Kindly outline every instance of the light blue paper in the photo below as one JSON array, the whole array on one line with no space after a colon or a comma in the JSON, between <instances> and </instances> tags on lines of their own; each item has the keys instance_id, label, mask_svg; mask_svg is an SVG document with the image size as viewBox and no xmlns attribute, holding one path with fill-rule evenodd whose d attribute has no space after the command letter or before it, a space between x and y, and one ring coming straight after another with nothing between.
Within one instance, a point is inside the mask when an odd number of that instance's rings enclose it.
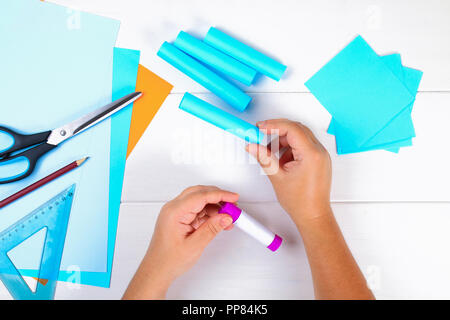
<instances>
[{"instance_id":1,"label":"light blue paper","mask_svg":"<svg viewBox=\"0 0 450 320\"><path fill-rule=\"evenodd\" d=\"M346 146L347 149L343 148L339 143L339 139L336 139L337 151L338 154L347 154L361 152L383 149L390 152L397 153L399 152L400 148L405 147L412 146L412 141L411 137L406 139L392 142L379 145L376 145L368 147L355 147L354 149L350 148L352 147Z\"/></svg>"},{"instance_id":2,"label":"light blue paper","mask_svg":"<svg viewBox=\"0 0 450 320\"><path fill-rule=\"evenodd\" d=\"M248 86L252 84L257 74L256 71L233 58L212 47L200 40L183 31L181 31L174 42L174 45L183 51L201 62L206 64L224 74L234 79L235 79Z\"/></svg>"},{"instance_id":3,"label":"light blue paper","mask_svg":"<svg viewBox=\"0 0 450 320\"><path fill-rule=\"evenodd\" d=\"M34 0L2 0L0 4L0 36L2 43L0 54L0 93L2 97L0 124L27 133L35 133L59 127L111 101L113 49L119 27L118 21L86 13L73 11L61 6ZM91 157L84 165L21 199L13 204L0 210L0 231L74 183L77 185L61 266L61 270L76 269L102 272L107 270L108 219L110 143L110 120L104 122L69 140L41 159L36 170L31 177L19 182L0 186L0 199L5 197L72 162L87 156ZM22 261L17 261L21 268L32 268L35 264L24 256Z\"/></svg>"},{"instance_id":4,"label":"light blue paper","mask_svg":"<svg viewBox=\"0 0 450 320\"><path fill-rule=\"evenodd\" d=\"M132 104L130 106L113 116L111 122L111 175L109 199L108 244L108 261L107 272L103 273L93 274L89 277L82 277L82 283L105 287L109 287L110 283L114 254L120 207L128 144L132 113ZM113 93L113 100L135 91L140 57L140 51L127 49L115 48L114 54Z\"/></svg>"},{"instance_id":5,"label":"light blue paper","mask_svg":"<svg viewBox=\"0 0 450 320\"><path fill-rule=\"evenodd\" d=\"M406 109L402 111L381 131L373 137L368 140L362 147L357 147L352 140L347 137L340 128L339 123L332 119L327 133L336 134L337 154L344 154L374 150L379 149L385 149L388 151L398 153L400 147L412 146L412 142L411 138L415 136L415 132L411 117L411 113L414 101ZM391 70L405 85L412 95L415 97L421 78L422 72L417 70L401 66L401 59L399 54L394 54L381 57L383 61Z\"/></svg>"},{"instance_id":6,"label":"light blue paper","mask_svg":"<svg viewBox=\"0 0 450 320\"><path fill-rule=\"evenodd\" d=\"M215 28L211 27L205 37L204 42L213 47L227 54L237 60L249 66L259 72L277 81L279 81L283 75L287 67L275 60L262 53Z\"/></svg>"},{"instance_id":7,"label":"light blue paper","mask_svg":"<svg viewBox=\"0 0 450 320\"><path fill-rule=\"evenodd\" d=\"M339 123L345 131L347 136L359 147L380 131L396 116L412 102L414 98L403 84L389 69L364 40L360 35L345 48L312 77L305 84L321 103Z\"/></svg>"},{"instance_id":8,"label":"light blue paper","mask_svg":"<svg viewBox=\"0 0 450 320\"><path fill-rule=\"evenodd\" d=\"M392 54L380 57L381 59L389 68L400 81L404 82L404 75L403 68L401 62L401 58L399 54ZM332 118L327 133L334 135L336 135L335 120L336 119Z\"/></svg>"},{"instance_id":9,"label":"light blue paper","mask_svg":"<svg viewBox=\"0 0 450 320\"><path fill-rule=\"evenodd\" d=\"M160 47L157 55L173 66L181 71L209 90L228 103L233 107L241 112L245 110L249 104L252 98L235 85L220 76L170 43L166 42Z\"/></svg>"},{"instance_id":10,"label":"light blue paper","mask_svg":"<svg viewBox=\"0 0 450 320\"><path fill-rule=\"evenodd\" d=\"M132 104L118 113L112 116L111 123L110 183L109 198L108 235L107 268L106 272L90 272L74 270L69 272L65 271L61 271L59 277L59 281L74 281L75 278L82 284L104 287L109 287L110 283L114 253L120 206L128 143L132 112ZM139 61L140 57L140 51L118 48L114 48L113 97L114 100L135 91Z\"/></svg>"},{"instance_id":11,"label":"light blue paper","mask_svg":"<svg viewBox=\"0 0 450 320\"><path fill-rule=\"evenodd\" d=\"M343 131L338 122L336 122L333 118L328 129L328 133L336 135L337 154L345 154L357 152L361 152L380 149L386 149L391 152L398 153L400 147L403 147L413 145L409 138L415 135L410 114L411 110L405 109L386 126L387 127L370 139L361 147L356 146L342 131ZM390 69L399 80L404 82L404 74L401 62L401 58L398 53L381 57L381 59Z\"/></svg>"},{"instance_id":12,"label":"light blue paper","mask_svg":"<svg viewBox=\"0 0 450 320\"><path fill-rule=\"evenodd\" d=\"M207 122L251 143L260 144L264 141L265 136L263 132L260 131L259 128L207 102L196 97L189 93L185 93L179 107L180 109L189 113Z\"/></svg>"},{"instance_id":13,"label":"light blue paper","mask_svg":"<svg viewBox=\"0 0 450 320\"><path fill-rule=\"evenodd\" d=\"M395 117L391 121L385 128L365 143L364 146L370 146L380 144L389 140L394 141L404 140L409 138L410 139L416 136L414 126L412 121L411 114L417 91L422 75L421 71L405 67L403 67L404 78L403 82L414 98L414 100L409 104L407 108L402 111Z\"/></svg>"}]
</instances>

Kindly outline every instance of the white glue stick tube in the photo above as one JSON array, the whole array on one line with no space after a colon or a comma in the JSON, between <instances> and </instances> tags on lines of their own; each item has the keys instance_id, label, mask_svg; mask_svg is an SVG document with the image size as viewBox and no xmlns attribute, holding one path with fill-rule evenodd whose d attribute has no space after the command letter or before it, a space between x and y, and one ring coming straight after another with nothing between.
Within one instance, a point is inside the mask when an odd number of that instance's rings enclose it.
<instances>
[{"instance_id":1,"label":"white glue stick tube","mask_svg":"<svg viewBox=\"0 0 450 320\"><path fill-rule=\"evenodd\" d=\"M227 214L231 216L233 220L233 224L257 240L269 249L275 252L280 247L282 242L282 238L272 232L251 216L241 209L235 205L231 203L224 203L218 213Z\"/></svg>"}]
</instances>

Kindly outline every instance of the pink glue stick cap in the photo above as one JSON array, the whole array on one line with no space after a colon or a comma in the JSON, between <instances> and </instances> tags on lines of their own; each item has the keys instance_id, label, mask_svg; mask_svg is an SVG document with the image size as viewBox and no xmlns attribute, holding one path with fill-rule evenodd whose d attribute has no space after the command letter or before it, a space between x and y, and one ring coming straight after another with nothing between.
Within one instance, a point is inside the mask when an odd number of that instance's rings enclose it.
<instances>
[{"instance_id":1,"label":"pink glue stick cap","mask_svg":"<svg viewBox=\"0 0 450 320\"><path fill-rule=\"evenodd\" d=\"M223 213L227 214L231 216L233 220L233 223L238 219L241 214L242 210L238 207L232 203L227 202L223 204L218 213Z\"/></svg>"},{"instance_id":2,"label":"pink glue stick cap","mask_svg":"<svg viewBox=\"0 0 450 320\"><path fill-rule=\"evenodd\" d=\"M233 220L233 224L234 223L238 220L241 215L243 211L238 207L232 203L225 202L221 207L219 211L220 214L227 214L231 216ZM271 243L267 246L268 249L274 252L278 250L281 245L283 240L280 236L275 234L273 239ZM266 236L269 233L273 233L263 226L261 225L256 221L252 219L252 221L257 224L266 231L265 232ZM243 219L248 221L249 217L245 216L248 218Z\"/></svg>"},{"instance_id":3,"label":"pink glue stick cap","mask_svg":"<svg viewBox=\"0 0 450 320\"><path fill-rule=\"evenodd\" d=\"M267 248L274 252L278 250L278 249L281 245L283 240L280 236L276 235L275 235L274 239L270 245Z\"/></svg>"}]
</instances>

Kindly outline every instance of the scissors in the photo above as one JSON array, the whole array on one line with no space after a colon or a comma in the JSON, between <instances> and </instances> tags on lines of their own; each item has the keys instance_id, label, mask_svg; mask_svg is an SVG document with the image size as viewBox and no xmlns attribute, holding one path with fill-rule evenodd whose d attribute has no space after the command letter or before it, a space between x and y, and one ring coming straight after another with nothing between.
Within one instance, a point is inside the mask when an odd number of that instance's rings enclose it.
<instances>
[{"instance_id":1,"label":"scissors","mask_svg":"<svg viewBox=\"0 0 450 320\"><path fill-rule=\"evenodd\" d=\"M0 184L5 184L21 180L27 178L35 170L37 162L42 156L55 148L61 143L86 130L126 107L142 96L142 92L134 92L96 110L72 122L53 130L29 135L20 134L8 128L0 126L0 135L5 135L8 141L7 147L0 145L0 169L3 167L7 170L0 170L0 180ZM10 170L11 166L15 167L15 170Z\"/></svg>"}]
</instances>

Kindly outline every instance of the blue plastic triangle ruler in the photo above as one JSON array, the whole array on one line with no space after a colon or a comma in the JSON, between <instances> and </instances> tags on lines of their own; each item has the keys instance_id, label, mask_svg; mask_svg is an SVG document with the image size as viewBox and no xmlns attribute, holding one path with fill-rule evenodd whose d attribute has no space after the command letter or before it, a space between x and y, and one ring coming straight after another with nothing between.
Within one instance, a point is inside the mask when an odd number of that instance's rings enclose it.
<instances>
[{"instance_id":1,"label":"blue plastic triangle ruler","mask_svg":"<svg viewBox=\"0 0 450 320\"><path fill-rule=\"evenodd\" d=\"M14 299L27 300L49 300L54 298L64 245L73 199L75 189L75 185L71 186L17 222L0 233L0 279ZM29 287L21 275L19 271L8 256L8 252L44 228L46 228L46 233L39 270L37 274L37 279L44 279L49 281L45 285L38 281L34 293Z\"/></svg>"}]
</instances>

